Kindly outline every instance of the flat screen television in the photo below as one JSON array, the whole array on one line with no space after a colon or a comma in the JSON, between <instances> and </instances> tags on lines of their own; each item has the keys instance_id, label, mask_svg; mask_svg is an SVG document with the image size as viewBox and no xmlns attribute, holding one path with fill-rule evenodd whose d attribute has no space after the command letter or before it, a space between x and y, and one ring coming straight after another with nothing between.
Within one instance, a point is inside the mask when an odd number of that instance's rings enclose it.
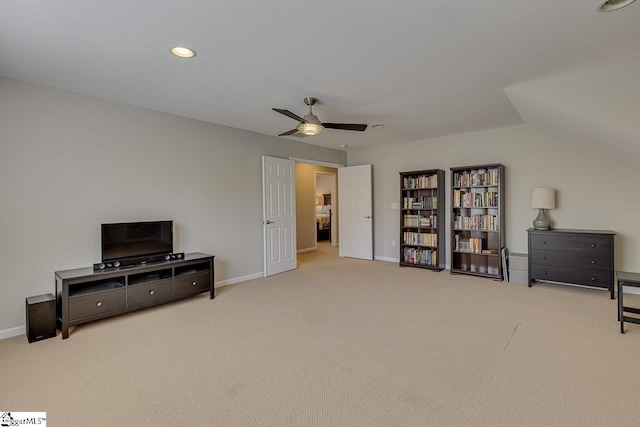
<instances>
[{"instance_id":1,"label":"flat screen television","mask_svg":"<svg viewBox=\"0 0 640 427\"><path fill-rule=\"evenodd\" d=\"M173 253L173 220L161 221L139 222L101 224L101 238L102 262L131 258L162 254Z\"/></svg>"}]
</instances>

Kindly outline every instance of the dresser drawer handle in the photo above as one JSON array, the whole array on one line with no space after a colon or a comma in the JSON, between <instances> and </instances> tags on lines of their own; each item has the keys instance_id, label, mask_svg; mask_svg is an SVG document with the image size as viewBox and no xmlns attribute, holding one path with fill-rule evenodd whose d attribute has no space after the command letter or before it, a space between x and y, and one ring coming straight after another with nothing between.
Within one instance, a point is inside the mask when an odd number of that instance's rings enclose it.
<instances>
[{"instance_id":1,"label":"dresser drawer handle","mask_svg":"<svg viewBox=\"0 0 640 427\"><path fill-rule=\"evenodd\" d=\"M591 244L591 247L594 248L596 247L596 244Z\"/></svg>"},{"instance_id":2,"label":"dresser drawer handle","mask_svg":"<svg viewBox=\"0 0 640 427\"><path fill-rule=\"evenodd\" d=\"M149 293L149 295L154 295L155 294L155 290L150 290Z\"/></svg>"},{"instance_id":3,"label":"dresser drawer handle","mask_svg":"<svg viewBox=\"0 0 640 427\"><path fill-rule=\"evenodd\" d=\"M542 274L545 275L548 273L545 271L544 270Z\"/></svg>"},{"instance_id":4,"label":"dresser drawer handle","mask_svg":"<svg viewBox=\"0 0 640 427\"><path fill-rule=\"evenodd\" d=\"M197 284L196 280L195 282L194 280L191 284L192 286L196 286Z\"/></svg>"},{"instance_id":5,"label":"dresser drawer handle","mask_svg":"<svg viewBox=\"0 0 640 427\"><path fill-rule=\"evenodd\" d=\"M594 277L592 277L591 280L594 281L597 279Z\"/></svg>"},{"instance_id":6,"label":"dresser drawer handle","mask_svg":"<svg viewBox=\"0 0 640 427\"><path fill-rule=\"evenodd\" d=\"M542 243L543 245L547 245L545 244L548 242L544 241Z\"/></svg>"},{"instance_id":7,"label":"dresser drawer handle","mask_svg":"<svg viewBox=\"0 0 640 427\"><path fill-rule=\"evenodd\" d=\"M545 260L548 258L545 256L543 256L543 259Z\"/></svg>"},{"instance_id":8,"label":"dresser drawer handle","mask_svg":"<svg viewBox=\"0 0 640 427\"><path fill-rule=\"evenodd\" d=\"M591 264L595 264L596 263L593 259L591 262Z\"/></svg>"},{"instance_id":9,"label":"dresser drawer handle","mask_svg":"<svg viewBox=\"0 0 640 427\"><path fill-rule=\"evenodd\" d=\"M97 307L101 307L103 304L103 302L102 301L98 301L96 304Z\"/></svg>"}]
</instances>

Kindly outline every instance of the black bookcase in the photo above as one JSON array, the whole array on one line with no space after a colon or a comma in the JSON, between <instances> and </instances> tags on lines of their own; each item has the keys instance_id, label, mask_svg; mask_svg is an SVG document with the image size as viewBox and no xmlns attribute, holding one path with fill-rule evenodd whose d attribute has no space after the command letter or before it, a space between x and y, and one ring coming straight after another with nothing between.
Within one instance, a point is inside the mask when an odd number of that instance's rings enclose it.
<instances>
[{"instance_id":1,"label":"black bookcase","mask_svg":"<svg viewBox=\"0 0 640 427\"><path fill-rule=\"evenodd\" d=\"M438 169L400 172L400 204L401 208L400 223L400 266L408 266L419 267L439 271L445 268L445 208L444 188L445 184L445 172Z\"/></svg>"},{"instance_id":2,"label":"black bookcase","mask_svg":"<svg viewBox=\"0 0 640 427\"><path fill-rule=\"evenodd\" d=\"M451 168L451 270L451 274L469 274L499 280L503 280L502 250L505 244L504 186L505 173L503 164L487 164Z\"/></svg>"}]
</instances>

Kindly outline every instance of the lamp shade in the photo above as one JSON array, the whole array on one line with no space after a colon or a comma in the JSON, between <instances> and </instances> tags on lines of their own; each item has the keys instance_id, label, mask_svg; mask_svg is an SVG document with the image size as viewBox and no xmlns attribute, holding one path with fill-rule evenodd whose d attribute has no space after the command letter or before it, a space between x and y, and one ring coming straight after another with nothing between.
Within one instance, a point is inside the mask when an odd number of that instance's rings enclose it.
<instances>
[{"instance_id":1,"label":"lamp shade","mask_svg":"<svg viewBox=\"0 0 640 427\"><path fill-rule=\"evenodd\" d=\"M555 209L555 190L551 188L534 188L531 190L530 203L530 208L547 209Z\"/></svg>"},{"instance_id":2,"label":"lamp shade","mask_svg":"<svg viewBox=\"0 0 640 427\"><path fill-rule=\"evenodd\" d=\"M315 123L301 123L297 126L297 130L301 133L305 135L312 136L319 134L324 128L325 127L321 125L323 124Z\"/></svg>"}]
</instances>

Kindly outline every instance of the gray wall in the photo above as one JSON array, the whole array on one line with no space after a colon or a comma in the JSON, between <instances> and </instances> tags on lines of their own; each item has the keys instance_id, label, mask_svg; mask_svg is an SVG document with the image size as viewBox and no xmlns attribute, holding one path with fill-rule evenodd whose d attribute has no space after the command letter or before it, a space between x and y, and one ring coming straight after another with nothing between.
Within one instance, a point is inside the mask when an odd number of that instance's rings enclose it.
<instances>
[{"instance_id":1,"label":"gray wall","mask_svg":"<svg viewBox=\"0 0 640 427\"><path fill-rule=\"evenodd\" d=\"M266 136L4 78L0 78L0 250L0 332L25 325L25 297L54 291L54 271L89 266L100 260L100 224L109 222L174 219L177 251L191 252L200 251L215 255L216 281L229 281L263 272L261 156L294 157L341 164L346 164L346 153L281 138Z\"/></svg>"},{"instance_id":2,"label":"gray wall","mask_svg":"<svg viewBox=\"0 0 640 427\"><path fill-rule=\"evenodd\" d=\"M640 181L640 170L636 165L639 152L634 156L622 155L615 146L604 140L599 144L586 143L580 136L523 125L509 127L423 141L348 152L348 165L373 164L374 222L374 253L376 257L386 259L399 259L399 248L391 245L392 239L399 240L399 210L391 209L391 204L400 201L398 172L436 168L445 170L447 214L446 225L449 231L450 219L450 167L502 162L506 168L506 245L513 252L527 253L527 228L531 227L538 211L528 207L531 187L547 186L557 189L557 208L548 212L556 228L599 229L613 230L617 233L615 249L616 269L640 271L640 227L637 228L635 215L640 209L637 186ZM450 236L447 230L447 248ZM450 262L447 249L447 265Z\"/></svg>"}]
</instances>

